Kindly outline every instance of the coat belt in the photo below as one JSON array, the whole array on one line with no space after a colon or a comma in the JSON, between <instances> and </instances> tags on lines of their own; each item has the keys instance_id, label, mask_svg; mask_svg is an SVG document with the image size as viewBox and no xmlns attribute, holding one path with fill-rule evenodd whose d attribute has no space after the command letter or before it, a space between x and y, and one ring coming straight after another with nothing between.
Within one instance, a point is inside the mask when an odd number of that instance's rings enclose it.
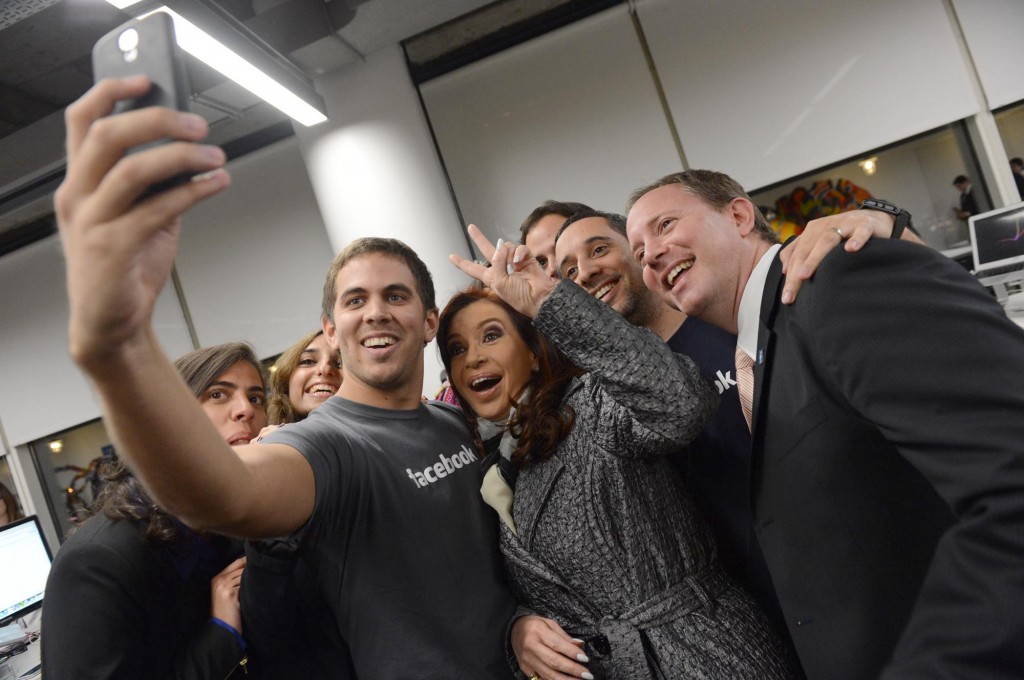
<instances>
[{"instance_id":1,"label":"coat belt","mask_svg":"<svg viewBox=\"0 0 1024 680\"><path fill-rule=\"evenodd\" d=\"M683 580L669 588L654 595L615 617L605 617L589 630L570 633L585 640L584 650L591 659L613 658L617 668L637 668L638 677L648 677L645 644L640 631L668 623L700 609L713 613L715 600L729 585L728 579L719 568L711 568L699 573L687 575Z\"/></svg>"}]
</instances>

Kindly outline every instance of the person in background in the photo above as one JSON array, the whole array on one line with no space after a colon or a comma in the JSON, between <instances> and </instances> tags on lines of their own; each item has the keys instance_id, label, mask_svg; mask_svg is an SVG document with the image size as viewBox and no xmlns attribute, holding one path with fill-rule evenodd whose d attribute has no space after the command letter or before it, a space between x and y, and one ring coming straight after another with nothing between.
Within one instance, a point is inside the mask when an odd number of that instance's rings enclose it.
<instances>
[{"instance_id":1,"label":"person in background","mask_svg":"<svg viewBox=\"0 0 1024 680\"><path fill-rule=\"evenodd\" d=\"M977 214L979 210L978 204L976 198L973 193L973 187L967 176L963 175L959 175L954 179L953 184L960 193L959 198L959 207L954 207L953 210L958 219L966 222L970 216Z\"/></svg>"},{"instance_id":2,"label":"person in background","mask_svg":"<svg viewBox=\"0 0 1024 680\"><path fill-rule=\"evenodd\" d=\"M0 482L0 526L22 519L24 515L21 511L17 498L13 494L6 485Z\"/></svg>"},{"instance_id":3,"label":"person in background","mask_svg":"<svg viewBox=\"0 0 1024 680\"><path fill-rule=\"evenodd\" d=\"M271 426L302 421L308 414L336 393L342 382L342 375L340 358L336 350L331 350L321 328L306 335L282 353L271 369L271 392L268 404L268 419Z\"/></svg>"},{"instance_id":4,"label":"person in background","mask_svg":"<svg viewBox=\"0 0 1024 680\"><path fill-rule=\"evenodd\" d=\"M1021 201L1024 200L1024 160L1020 157L1015 157L1010 159L1009 163Z\"/></svg>"},{"instance_id":5,"label":"person in background","mask_svg":"<svg viewBox=\"0 0 1024 680\"><path fill-rule=\"evenodd\" d=\"M49 680L136 680L140 678L223 680L248 662L237 593L246 559L240 557L242 544L234 539L197 532L156 506L130 470L120 460L113 460L103 470L105 482L89 517L76 528L58 552L47 580L42 623L42 670ZM230 343L197 350L178 359L174 365L222 439L233 446L249 443L266 423L265 382L260 363L248 344Z\"/></svg>"},{"instance_id":6,"label":"person in background","mask_svg":"<svg viewBox=\"0 0 1024 680\"><path fill-rule=\"evenodd\" d=\"M552 278L558 278L554 249L555 236L565 220L577 212L593 210L583 203L548 200L533 210L525 219L520 227L520 243L526 246L543 270Z\"/></svg>"},{"instance_id":7,"label":"person in background","mask_svg":"<svg viewBox=\"0 0 1024 680\"><path fill-rule=\"evenodd\" d=\"M811 680L946 677L1018 678L1024 665L1024 504L1024 397L1018 376L1024 375L1024 334L985 288L958 264L931 249L893 239L873 239L855 255L836 248L826 256L794 305L778 304L782 270L775 235L738 183L720 172L693 170L667 176L632 194L626 227L634 257L644 265L644 283L682 310L737 335L738 390L752 433L750 492L755 529L804 670Z\"/></svg>"},{"instance_id":8,"label":"person in background","mask_svg":"<svg viewBox=\"0 0 1024 680\"><path fill-rule=\"evenodd\" d=\"M497 448L488 456L482 492L502 518L500 542L511 584L520 599L520 614L536 613L552 621L548 636L516 662L523 673L537 677L669 677L794 678L786 652L756 604L721 570L710 531L700 518L668 459L700 430L719 398L690 359L673 353L657 335L638 327L570 281L549 278L522 246L492 245L473 227L469 233L492 266L488 268L452 255L459 268L490 286L490 290L471 289L452 297L442 314L437 337L442 358L459 398L481 437ZM491 494L493 474L500 475L515 494Z\"/></svg>"}]
</instances>

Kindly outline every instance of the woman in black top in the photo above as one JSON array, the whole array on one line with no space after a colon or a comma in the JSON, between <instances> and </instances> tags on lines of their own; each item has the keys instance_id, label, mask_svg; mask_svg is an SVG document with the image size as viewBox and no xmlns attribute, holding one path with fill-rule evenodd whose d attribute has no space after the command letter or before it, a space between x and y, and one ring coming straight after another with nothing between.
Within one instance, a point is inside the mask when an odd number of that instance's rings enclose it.
<instances>
[{"instance_id":1,"label":"woman in black top","mask_svg":"<svg viewBox=\"0 0 1024 680\"><path fill-rule=\"evenodd\" d=\"M44 676L50 680L136 680L140 678L222 680L247 662L237 593L244 565L240 541L195 532L154 505L132 472L114 460L104 468L105 483L90 516L74 531L57 554L47 582L42 625L42 660ZM179 359L175 365L220 433L232 445L248 443L266 423L264 377L258 360L247 344L231 343L195 351Z\"/></svg>"}]
</instances>

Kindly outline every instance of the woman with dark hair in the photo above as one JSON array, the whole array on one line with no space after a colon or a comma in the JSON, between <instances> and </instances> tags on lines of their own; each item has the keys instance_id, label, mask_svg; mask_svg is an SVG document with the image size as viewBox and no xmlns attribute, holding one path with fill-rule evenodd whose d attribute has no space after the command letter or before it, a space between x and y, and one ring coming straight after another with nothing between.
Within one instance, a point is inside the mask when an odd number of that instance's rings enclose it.
<instances>
[{"instance_id":1,"label":"woman with dark hair","mask_svg":"<svg viewBox=\"0 0 1024 680\"><path fill-rule=\"evenodd\" d=\"M499 463L503 474L515 474L514 470L535 458L549 456L572 428L574 415L571 406L561 407L572 379L583 373L543 335L536 330L529 318L515 311L491 289L475 284L451 297L440 317L437 338L442 362L450 377L454 362L453 357L464 352L464 344L457 342L448 343L453 337L452 325L462 311L481 301L491 303L480 307L489 311L502 322L488 329L483 339L489 344L498 344L502 339L515 345L516 368L523 372L525 357L531 361L529 375L502 377L491 371L475 376L475 386L451 378L457 405L467 414L482 447L485 439L493 440L498 433L510 429L519 432L519 443L531 442L512 451L508 459L499 458L497 450L490 451L484 469L489 468L491 463ZM520 400L519 392L527 387L530 391L529 399ZM510 408L514 403L516 407L510 418ZM500 383L501 390L492 389ZM505 459L513 465L506 467Z\"/></svg>"},{"instance_id":2,"label":"woman with dark hair","mask_svg":"<svg viewBox=\"0 0 1024 680\"><path fill-rule=\"evenodd\" d=\"M17 498L13 494L6 485L0 482L0 526L2 526L23 518L24 514L21 512Z\"/></svg>"},{"instance_id":3,"label":"woman with dark hair","mask_svg":"<svg viewBox=\"0 0 1024 680\"><path fill-rule=\"evenodd\" d=\"M44 676L52 680L113 680L147 678L224 680L247 661L237 594L244 565L240 541L196 532L155 506L131 471L116 459L103 466L104 484L89 517L74 531L58 552L47 582L42 627L42 660ZM249 443L266 423L264 378L259 361L248 344L228 343L191 352L174 364L222 437L232 445Z\"/></svg>"},{"instance_id":4,"label":"woman with dark hair","mask_svg":"<svg viewBox=\"0 0 1024 680\"><path fill-rule=\"evenodd\" d=\"M674 354L654 333L636 327L571 281L557 282L547 277L523 246L490 245L478 230L469 230L475 242L491 261L489 269L453 255L458 268L492 287L492 291L457 293L442 313L437 337L445 366L464 409L484 439L499 434L497 466L486 469L481 493L500 516L500 543L511 585L521 601L518 616L533 614L550 619L550 631L515 662L530 678L723 678L780 679L795 677L790 659L758 606L721 570L710 530L699 518L667 455L690 442L717 404L715 390L689 358ZM584 371L577 375L564 357Z\"/></svg>"},{"instance_id":5,"label":"woman with dark hair","mask_svg":"<svg viewBox=\"0 0 1024 680\"><path fill-rule=\"evenodd\" d=\"M281 354L271 369L271 393L268 404L268 418L272 426L301 421L313 410L336 393L342 382L340 358L337 351L330 347L321 328L306 335Z\"/></svg>"}]
</instances>

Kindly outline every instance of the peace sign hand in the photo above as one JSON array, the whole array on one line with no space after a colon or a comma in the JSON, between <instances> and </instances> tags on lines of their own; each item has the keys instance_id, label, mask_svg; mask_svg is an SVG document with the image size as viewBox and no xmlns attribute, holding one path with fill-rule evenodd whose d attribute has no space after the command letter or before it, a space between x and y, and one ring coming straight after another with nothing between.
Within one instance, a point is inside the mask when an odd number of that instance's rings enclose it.
<instances>
[{"instance_id":1,"label":"peace sign hand","mask_svg":"<svg viewBox=\"0 0 1024 680\"><path fill-rule=\"evenodd\" d=\"M492 245L487 238L476 226L471 224L467 231L473 242L492 266L488 267L454 254L448 256L452 263L462 271L490 287L507 303L521 313L530 318L536 317L541 305L554 288L557 282L546 274L525 246L506 243L500 240L497 245Z\"/></svg>"}]
</instances>

